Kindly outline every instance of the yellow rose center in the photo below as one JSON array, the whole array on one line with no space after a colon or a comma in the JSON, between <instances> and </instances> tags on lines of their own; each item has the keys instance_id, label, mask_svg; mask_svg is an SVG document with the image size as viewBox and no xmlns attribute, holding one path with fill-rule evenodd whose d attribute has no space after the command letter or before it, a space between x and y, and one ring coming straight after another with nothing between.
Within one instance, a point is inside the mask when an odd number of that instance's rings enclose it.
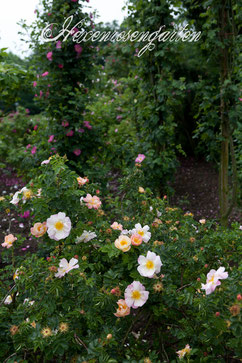
<instances>
[{"instance_id":1,"label":"yellow rose center","mask_svg":"<svg viewBox=\"0 0 242 363\"><path fill-rule=\"evenodd\" d=\"M55 228L60 231L61 230L63 229L64 225L61 221L57 221L59 222L55 223Z\"/></svg>"},{"instance_id":2,"label":"yellow rose center","mask_svg":"<svg viewBox=\"0 0 242 363\"><path fill-rule=\"evenodd\" d=\"M136 290L135 289L132 293L132 298L135 299L140 299L141 296L140 291Z\"/></svg>"},{"instance_id":3,"label":"yellow rose center","mask_svg":"<svg viewBox=\"0 0 242 363\"><path fill-rule=\"evenodd\" d=\"M123 246L127 245L127 241L123 240L119 243Z\"/></svg>"},{"instance_id":4,"label":"yellow rose center","mask_svg":"<svg viewBox=\"0 0 242 363\"><path fill-rule=\"evenodd\" d=\"M154 264L153 261L149 260L146 262L146 267L149 269L153 269L154 268Z\"/></svg>"},{"instance_id":5,"label":"yellow rose center","mask_svg":"<svg viewBox=\"0 0 242 363\"><path fill-rule=\"evenodd\" d=\"M142 236L144 236L144 232L141 230L137 232L139 233L138 234Z\"/></svg>"},{"instance_id":6,"label":"yellow rose center","mask_svg":"<svg viewBox=\"0 0 242 363\"><path fill-rule=\"evenodd\" d=\"M212 282L213 284L214 280L214 274L209 281L209 283Z\"/></svg>"},{"instance_id":7,"label":"yellow rose center","mask_svg":"<svg viewBox=\"0 0 242 363\"><path fill-rule=\"evenodd\" d=\"M25 198L27 199L31 198L32 194L33 193L29 190L25 191L24 190L24 194L23 192Z\"/></svg>"}]
</instances>

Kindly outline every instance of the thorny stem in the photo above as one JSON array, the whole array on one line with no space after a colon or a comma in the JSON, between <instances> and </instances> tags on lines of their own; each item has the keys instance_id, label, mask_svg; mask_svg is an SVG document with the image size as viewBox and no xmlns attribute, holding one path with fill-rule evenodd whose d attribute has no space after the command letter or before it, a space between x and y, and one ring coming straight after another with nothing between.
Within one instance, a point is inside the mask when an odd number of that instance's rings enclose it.
<instances>
[{"instance_id":1,"label":"thorny stem","mask_svg":"<svg viewBox=\"0 0 242 363\"><path fill-rule=\"evenodd\" d=\"M138 319L138 318L141 314L143 310L141 309L140 311L132 322L127 332L126 333L126 334L121 344L120 348L123 347L124 344L128 336L128 335L133 327L133 326L136 322Z\"/></svg>"}]
</instances>

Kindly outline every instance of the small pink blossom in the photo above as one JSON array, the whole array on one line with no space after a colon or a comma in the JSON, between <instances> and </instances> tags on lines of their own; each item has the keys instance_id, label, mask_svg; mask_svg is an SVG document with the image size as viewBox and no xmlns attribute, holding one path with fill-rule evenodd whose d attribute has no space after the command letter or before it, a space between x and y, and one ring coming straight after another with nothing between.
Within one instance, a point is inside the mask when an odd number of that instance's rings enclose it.
<instances>
[{"instance_id":1,"label":"small pink blossom","mask_svg":"<svg viewBox=\"0 0 242 363\"><path fill-rule=\"evenodd\" d=\"M118 307L117 311L113 314L117 317L122 317L126 316L130 314L130 308L125 301L126 300L121 299L117 301Z\"/></svg>"},{"instance_id":2,"label":"small pink blossom","mask_svg":"<svg viewBox=\"0 0 242 363\"><path fill-rule=\"evenodd\" d=\"M117 223L119 222L114 222L111 226L111 228L115 230L119 230L122 231L123 229L123 228L122 224Z\"/></svg>"},{"instance_id":3,"label":"small pink blossom","mask_svg":"<svg viewBox=\"0 0 242 363\"><path fill-rule=\"evenodd\" d=\"M125 296L125 301L128 307L131 307L135 309L144 305L148 299L149 295L149 292L145 290L145 287L138 281L133 281L133 283L127 286L124 296Z\"/></svg>"},{"instance_id":4,"label":"small pink blossom","mask_svg":"<svg viewBox=\"0 0 242 363\"><path fill-rule=\"evenodd\" d=\"M69 122L64 120L63 122L62 120L62 126L64 127L68 127L69 126Z\"/></svg>"},{"instance_id":5,"label":"small pink blossom","mask_svg":"<svg viewBox=\"0 0 242 363\"><path fill-rule=\"evenodd\" d=\"M43 91L40 90L39 98L40 97L41 98L43 94Z\"/></svg>"},{"instance_id":6,"label":"small pink blossom","mask_svg":"<svg viewBox=\"0 0 242 363\"><path fill-rule=\"evenodd\" d=\"M217 286L221 285L220 279L227 279L228 277L228 272L226 272L224 267L220 267L217 271L213 269L208 272L207 277L206 284L202 284L202 285L201 289L205 290L207 295L211 294L215 290Z\"/></svg>"},{"instance_id":7,"label":"small pink blossom","mask_svg":"<svg viewBox=\"0 0 242 363\"><path fill-rule=\"evenodd\" d=\"M85 121L83 122L84 126L85 127L89 129L92 129L92 126L91 126L89 121Z\"/></svg>"},{"instance_id":8,"label":"small pink blossom","mask_svg":"<svg viewBox=\"0 0 242 363\"><path fill-rule=\"evenodd\" d=\"M57 41L56 45L56 49L61 49L61 46L62 42L61 41Z\"/></svg>"},{"instance_id":9,"label":"small pink blossom","mask_svg":"<svg viewBox=\"0 0 242 363\"><path fill-rule=\"evenodd\" d=\"M49 143L53 141L54 140L54 136L56 135L50 135L49 139L48 140Z\"/></svg>"},{"instance_id":10,"label":"small pink blossom","mask_svg":"<svg viewBox=\"0 0 242 363\"><path fill-rule=\"evenodd\" d=\"M74 131L72 130L70 130L66 135L66 136L71 137L74 135Z\"/></svg>"},{"instance_id":11,"label":"small pink blossom","mask_svg":"<svg viewBox=\"0 0 242 363\"><path fill-rule=\"evenodd\" d=\"M78 54L79 55L82 53L83 49L79 44L77 44L74 46L75 50Z\"/></svg>"},{"instance_id":12,"label":"small pink blossom","mask_svg":"<svg viewBox=\"0 0 242 363\"><path fill-rule=\"evenodd\" d=\"M29 149L31 146L31 144L28 144L26 147L26 149Z\"/></svg>"},{"instance_id":13,"label":"small pink blossom","mask_svg":"<svg viewBox=\"0 0 242 363\"><path fill-rule=\"evenodd\" d=\"M64 65L62 64L58 64L58 67L61 69L63 69Z\"/></svg>"},{"instance_id":14,"label":"small pink blossom","mask_svg":"<svg viewBox=\"0 0 242 363\"><path fill-rule=\"evenodd\" d=\"M43 161L42 160L41 165L47 164L51 161L48 159Z\"/></svg>"},{"instance_id":15,"label":"small pink blossom","mask_svg":"<svg viewBox=\"0 0 242 363\"><path fill-rule=\"evenodd\" d=\"M4 247L8 248L12 247L13 244L15 240L17 240L16 236L15 238L14 235L10 234L6 236L5 237L4 243L1 244L3 248Z\"/></svg>"},{"instance_id":16,"label":"small pink blossom","mask_svg":"<svg viewBox=\"0 0 242 363\"><path fill-rule=\"evenodd\" d=\"M239 101L242 102L242 98L239 98Z\"/></svg>"},{"instance_id":17,"label":"small pink blossom","mask_svg":"<svg viewBox=\"0 0 242 363\"><path fill-rule=\"evenodd\" d=\"M80 149L76 149L72 152L77 156L79 156L81 154L81 150Z\"/></svg>"},{"instance_id":18,"label":"small pink blossom","mask_svg":"<svg viewBox=\"0 0 242 363\"><path fill-rule=\"evenodd\" d=\"M48 75L50 73L47 71L41 74L43 75L40 76L44 77Z\"/></svg>"},{"instance_id":19,"label":"small pink blossom","mask_svg":"<svg viewBox=\"0 0 242 363\"><path fill-rule=\"evenodd\" d=\"M89 210L90 209L98 209L100 208L102 203L101 202L99 198L100 197L89 195L91 194L87 194L87 195L83 200L86 204Z\"/></svg>"},{"instance_id":20,"label":"small pink blossom","mask_svg":"<svg viewBox=\"0 0 242 363\"><path fill-rule=\"evenodd\" d=\"M37 85L37 81L34 81L33 83L33 87L36 87Z\"/></svg>"},{"instance_id":21,"label":"small pink blossom","mask_svg":"<svg viewBox=\"0 0 242 363\"><path fill-rule=\"evenodd\" d=\"M35 125L34 128L34 130L37 130L38 129L38 125Z\"/></svg>"},{"instance_id":22,"label":"small pink blossom","mask_svg":"<svg viewBox=\"0 0 242 363\"><path fill-rule=\"evenodd\" d=\"M119 121L123 120L122 119L122 116L120 115L119 115L115 118Z\"/></svg>"},{"instance_id":23,"label":"small pink blossom","mask_svg":"<svg viewBox=\"0 0 242 363\"><path fill-rule=\"evenodd\" d=\"M46 56L49 61L52 61L53 59L52 60L53 52L48 52Z\"/></svg>"},{"instance_id":24,"label":"small pink blossom","mask_svg":"<svg viewBox=\"0 0 242 363\"><path fill-rule=\"evenodd\" d=\"M87 177L81 178L83 177L77 177L77 181L79 186L83 186L85 184L89 182L89 179Z\"/></svg>"},{"instance_id":25,"label":"small pink blossom","mask_svg":"<svg viewBox=\"0 0 242 363\"><path fill-rule=\"evenodd\" d=\"M140 163L147 157L143 154L138 154L137 158L135 160L136 163Z\"/></svg>"},{"instance_id":26,"label":"small pink blossom","mask_svg":"<svg viewBox=\"0 0 242 363\"><path fill-rule=\"evenodd\" d=\"M30 214L30 211L28 210L23 212L25 213L24 214L20 214L20 218L21 217L26 219L29 218Z\"/></svg>"},{"instance_id":27,"label":"small pink blossom","mask_svg":"<svg viewBox=\"0 0 242 363\"><path fill-rule=\"evenodd\" d=\"M34 146L31 151L32 154L35 154L37 150L37 148L38 147Z\"/></svg>"},{"instance_id":28,"label":"small pink blossom","mask_svg":"<svg viewBox=\"0 0 242 363\"><path fill-rule=\"evenodd\" d=\"M85 130L81 128L77 130L79 133L84 133L85 131Z\"/></svg>"}]
</instances>

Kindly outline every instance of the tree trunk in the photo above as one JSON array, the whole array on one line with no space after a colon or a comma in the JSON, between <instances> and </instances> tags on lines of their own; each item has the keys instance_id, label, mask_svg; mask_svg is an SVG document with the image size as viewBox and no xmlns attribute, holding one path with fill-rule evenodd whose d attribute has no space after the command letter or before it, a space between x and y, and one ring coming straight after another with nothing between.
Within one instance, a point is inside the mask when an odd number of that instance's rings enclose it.
<instances>
[{"instance_id":1,"label":"tree trunk","mask_svg":"<svg viewBox=\"0 0 242 363\"><path fill-rule=\"evenodd\" d=\"M220 181L219 185L220 191L220 206L221 224L226 227L228 223L228 217L227 213L229 206L229 183L228 178L229 156L229 145L230 133L228 113L228 105L225 98L224 91L224 82L229 79L229 67L228 63L229 55L229 45L227 37L226 29L228 25L228 11L226 7L226 0L222 0L221 3L221 31L220 33L222 45L223 43L221 58L221 86L220 91L221 97L220 106L221 128L222 141L221 144L220 171Z\"/></svg>"}]
</instances>

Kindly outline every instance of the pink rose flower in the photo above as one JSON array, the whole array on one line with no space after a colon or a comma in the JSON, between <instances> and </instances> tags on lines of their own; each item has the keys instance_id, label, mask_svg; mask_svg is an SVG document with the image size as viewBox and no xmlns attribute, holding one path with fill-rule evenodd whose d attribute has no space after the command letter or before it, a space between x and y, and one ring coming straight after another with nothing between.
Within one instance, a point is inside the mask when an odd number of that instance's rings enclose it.
<instances>
[{"instance_id":1,"label":"pink rose flower","mask_svg":"<svg viewBox=\"0 0 242 363\"><path fill-rule=\"evenodd\" d=\"M74 131L72 130L70 130L66 135L66 136L71 137L74 135Z\"/></svg>"},{"instance_id":2,"label":"pink rose flower","mask_svg":"<svg viewBox=\"0 0 242 363\"><path fill-rule=\"evenodd\" d=\"M147 157L143 154L138 154L138 156L135 160L136 163L140 163Z\"/></svg>"},{"instance_id":3,"label":"pink rose flower","mask_svg":"<svg viewBox=\"0 0 242 363\"><path fill-rule=\"evenodd\" d=\"M53 52L48 52L46 56L49 61L52 61L53 59L52 60Z\"/></svg>"},{"instance_id":4,"label":"pink rose flower","mask_svg":"<svg viewBox=\"0 0 242 363\"><path fill-rule=\"evenodd\" d=\"M58 64L58 67L61 69L63 69L64 65L62 64Z\"/></svg>"},{"instance_id":5,"label":"pink rose flower","mask_svg":"<svg viewBox=\"0 0 242 363\"><path fill-rule=\"evenodd\" d=\"M79 156L81 154L81 150L80 149L76 149L72 152L77 156Z\"/></svg>"},{"instance_id":6,"label":"pink rose flower","mask_svg":"<svg viewBox=\"0 0 242 363\"><path fill-rule=\"evenodd\" d=\"M64 120L62 123L63 128L64 127L68 127L69 126L69 122Z\"/></svg>"},{"instance_id":7,"label":"pink rose flower","mask_svg":"<svg viewBox=\"0 0 242 363\"><path fill-rule=\"evenodd\" d=\"M37 82L35 80L33 83L33 87L36 87L37 86Z\"/></svg>"},{"instance_id":8,"label":"pink rose flower","mask_svg":"<svg viewBox=\"0 0 242 363\"><path fill-rule=\"evenodd\" d=\"M29 218L30 214L30 211L28 210L23 213L25 214L21 214L19 215L23 218L27 218L25 219Z\"/></svg>"},{"instance_id":9,"label":"pink rose flower","mask_svg":"<svg viewBox=\"0 0 242 363\"><path fill-rule=\"evenodd\" d=\"M83 186L85 184L89 182L89 179L87 177L81 178L83 177L77 177L77 181L79 186Z\"/></svg>"},{"instance_id":10,"label":"pink rose flower","mask_svg":"<svg viewBox=\"0 0 242 363\"><path fill-rule=\"evenodd\" d=\"M35 125L34 128L34 130L37 130L38 129L38 125Z\"/></svg>"},{"instance_id":11,"label":"pink rose flower","mask_svg":"<svg viewBox=\"0 0 242 363\"><path fill-rule=\"evenodd\" d=\"M79 55L82 53L83 49L79 44L77 44L74 46L75 50L78 54Z\"/></svg>"},{"instance_id":12,"label":"pink rose flower","mask_svg":"<svg viewBox=\"0 0 242 363\"><path fill-rule=\"evenodd\" d=\"M49 139L48 140L49 143L53 141L54 140L54 136L56 135L50 135Z\"/></svg>"},{"instance_id":13,"label":"pink rose flower","mask_svg":"<svg viewBox=\"0 0 242 363\"><path fill-rule=\"evenodd\" d=\"M57 41L56 46L57 49L61 49L61 43L62 45L61 41Z\"/></svg>"},{"instance_id":14,"label":"pink rose flower","mask_svg":"<svg viewBox=\"0 0 242 363\"><path fill-rule=\"evenodd\" d=\"M31 151L32 154L35 154L37 150L37 148L38 147L34 146Z\"/></svg>"},{"instance_id":15,"label":"pink rose flower","mask_svg":"<svg viewBox=\"0 0 242 363\"><path fill-rule=\"evenodd\" d=\"M85 121L83 122L84 126L85 127L89 129L92 129L92 126L91 126L89 121Z\"/></svg>"},{"instance_id":16,"label":"pink rose flower","mask_svg":"<svg viewBox=\"0 0 242 363\"><path fill-rule=\"evenodd\" d=\"M141 245L143 240L142 236L140 234L136 233L134 233L131 237L131 241L132 245L137 246Z\"/></svg>"},{"instance_id":17,"label":"pink rose flower","mask_svg":"<svg viewBox=\"0 0 242 363\"><path fill-rule=\"evenodd\" d=\"M133 283L127 286L124 296L125 296L125 301L127 305L127 306L131 307L135 309L144 305L148 299L149 295L149 292L145 290L145 287L138 281L133 281Z\"/></svg>"},{"instance_id":18,"label":"pink rose flower","mask_svg":"<svg viewBox=\"0 0 242 363\"><path fill-rule=\"evenodd\" d=\"M113 314L117 317L122 317L126 316L130 314L130 306L129 308L125 301L126 300L121 299L117 301L118 307L117 311Z\"/></svg>"},{"instance_id":19,"label":"pink rose flower","mask_svg":"<svg viewBox=\"0 0 242 363\"><path fill-rule=\"evenodd\" d=\"M205 290L207 295L211 294L215 290L217 286L221 285L220 279L227 279L228 277L228 272L226 272L224 267L220 267L217 271L213 269L211 269L207 275L207 279L206 284L202 284L202 285L201 289Z\"/></svg>"},{"instance_id":20,"label":"pink rose flower","mask_svg":"<svg viewBox=\"0 0 242 363\"><path fill-rule=\"evenodd\" d=\"M41 223L37 222L39 223L35 223L33 227L31 227L31 234L38 238L43 236L46 233L47 229L46 222Z\"/></svg>"},{"instance_id":21,"label":"pink rose flower","mask_svg":"<svg viewBox=\"0 0 242 363\"><path fill-rule=\"evenodd\" d=\"M43 75L40 76L44 77L48 75L50 73L47 71L41 74Z\"/></svg>"},{"instance_id":22,"label":"pink rose flower","mask_svg":"<svg viewBox=\"0 0 242 363\"><path fill-rule=\"evenodd\" d=\"M87 194L87 195L83 200L86 204L89 209L98 209L100 208L102 203L101 202L99 198L100 197L94 196L93 197L89 194Z\"/></svg>"},{"instance_id":23,"label":"pink rose flower","mask_svg":"<svg viewBox=\"0 0 242 363\"><path fill-rule=\"evenodd\" d=\"M15 237L13 236L15 235L9 234L9 235L5 236L4 243L1 244L3 248L4 247L8 248L12 247L14 241L18 239Z\"/></svg>"}]
</instances>

